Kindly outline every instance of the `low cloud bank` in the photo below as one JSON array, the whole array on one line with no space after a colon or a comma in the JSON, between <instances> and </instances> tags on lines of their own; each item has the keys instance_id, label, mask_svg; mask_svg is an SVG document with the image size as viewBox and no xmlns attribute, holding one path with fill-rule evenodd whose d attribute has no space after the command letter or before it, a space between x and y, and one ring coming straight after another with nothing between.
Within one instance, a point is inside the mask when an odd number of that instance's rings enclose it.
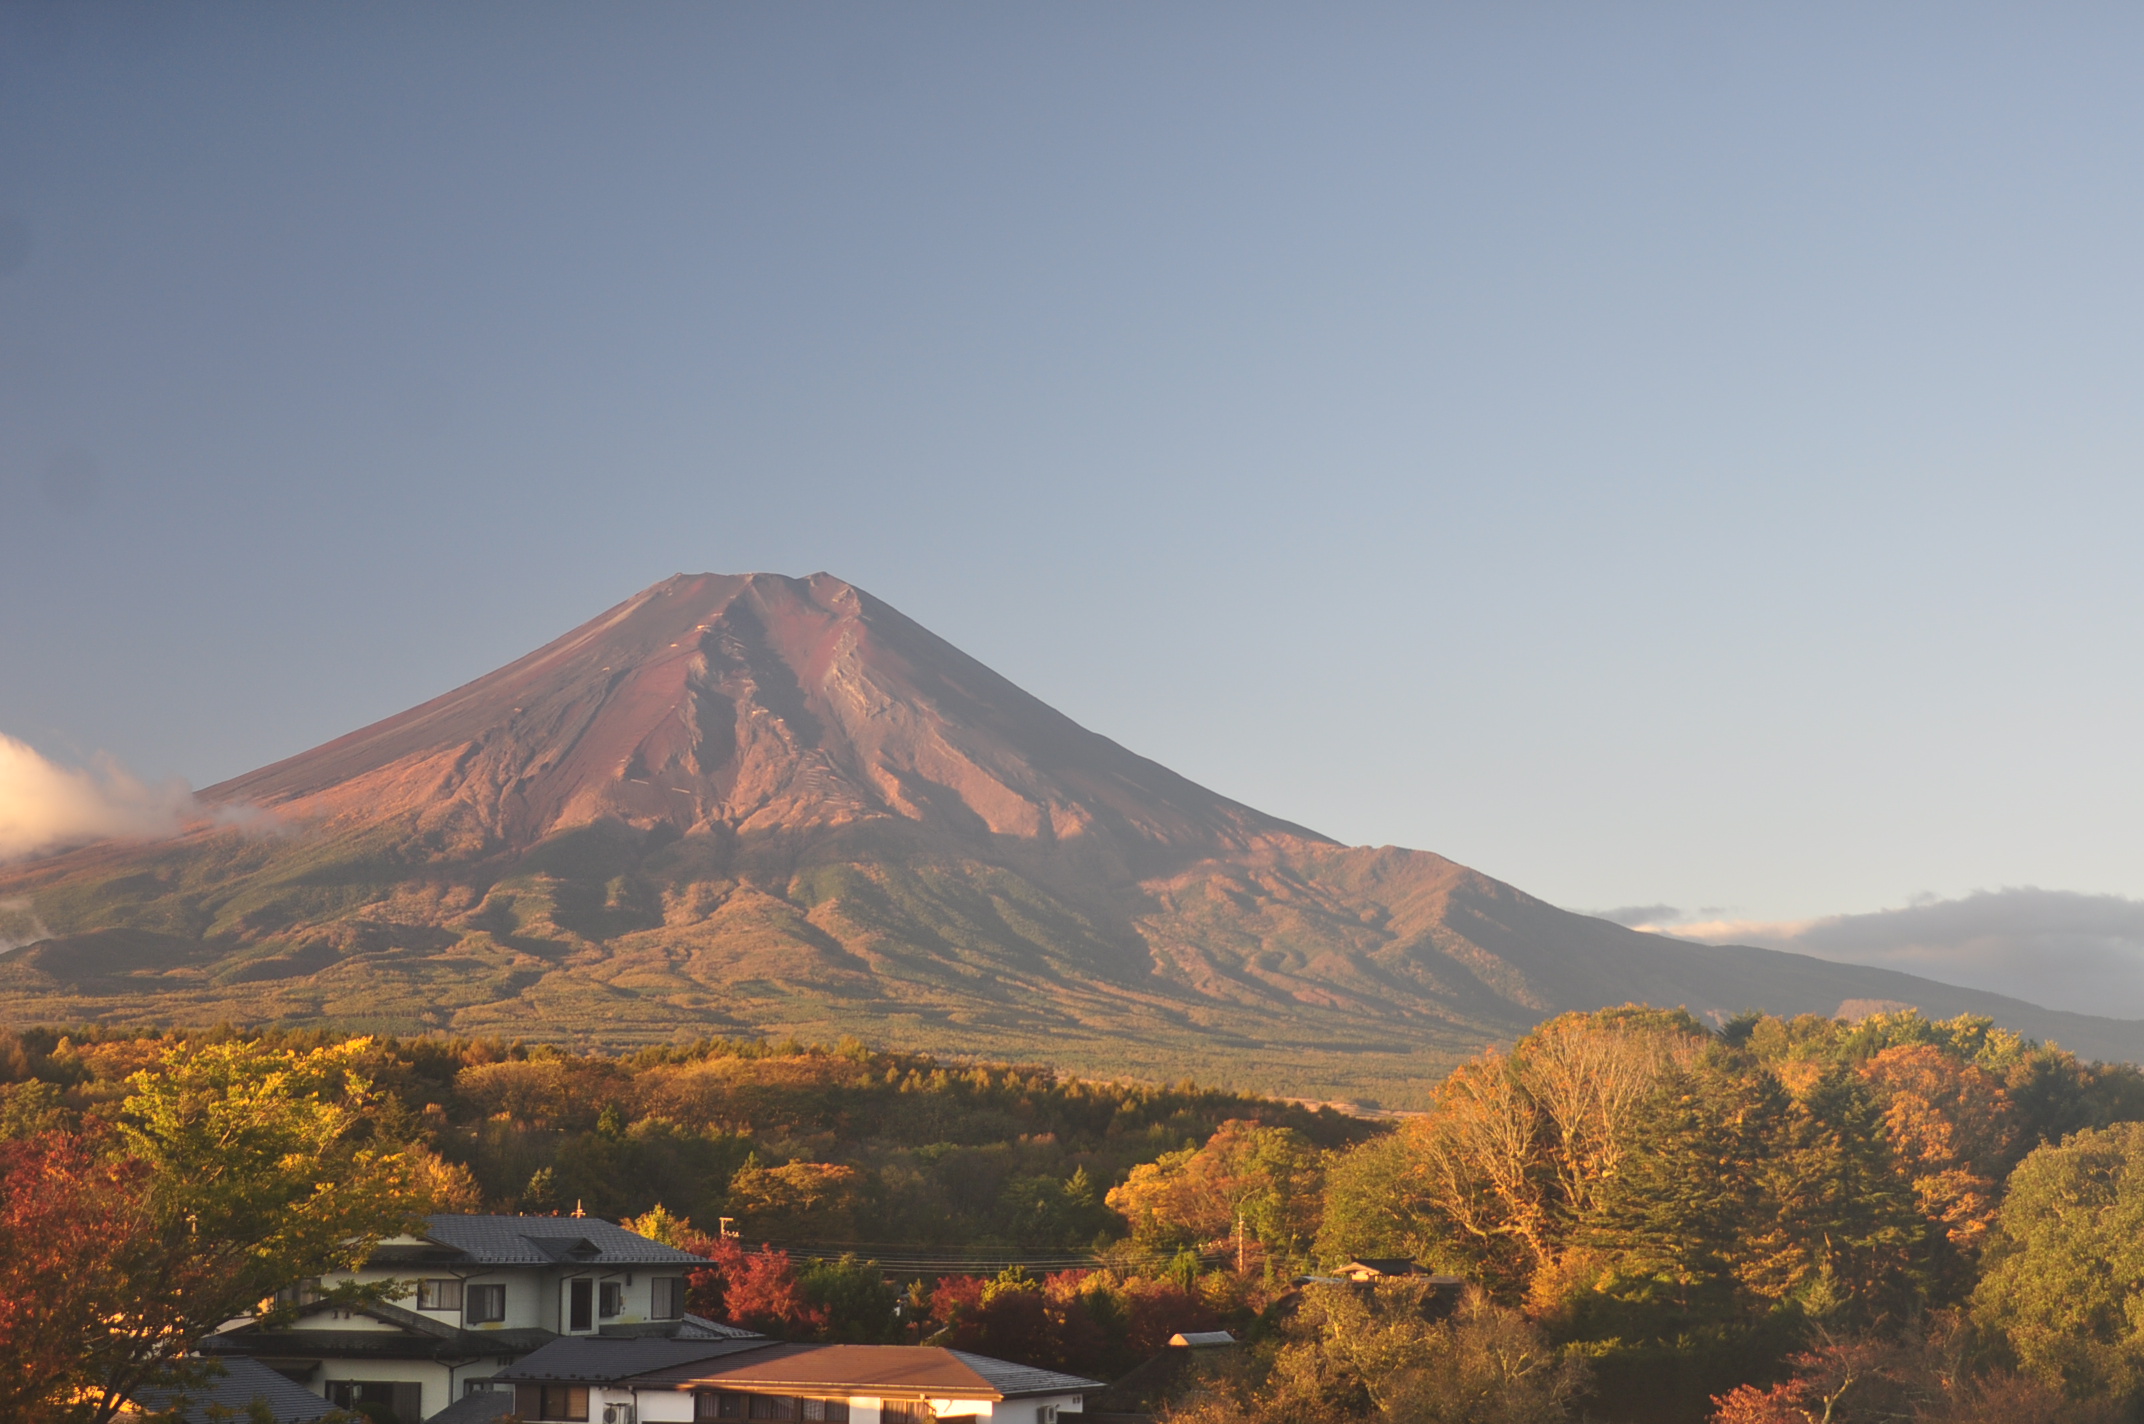
<instances>
[{"instance_id":1,"label":"low cloud bank","mask_svg":"<svg viewBox=\"0 0 2144 1424\"><path fill-rule=\"evenodd\" d=\"M1795 921L1754 921L1684 916L1664 906L1632 927L1712 944L1740 944L1789 950L1830 960L1894 969L1953 984L2001 993L2049 1008L2121 1018L2144 1018L2144 900L2023 887L1978 892L1956 899L1923 899L1898 909Z\"/></svg>"},{"instance_id":2,"label":"low cloud bank","mask_svg":"<svg viewBox=\"0 0 2144 1424\"><path fill-rule=\"evenodd\" d=\"M0 733L0 862L104 838L153 839L177 834L187 819L200 813L185 782L176 780L154 785L137 778L109 758L100 758L90 767L69 767L50 760L26 743Z\"/></svg>"}]
</instances>

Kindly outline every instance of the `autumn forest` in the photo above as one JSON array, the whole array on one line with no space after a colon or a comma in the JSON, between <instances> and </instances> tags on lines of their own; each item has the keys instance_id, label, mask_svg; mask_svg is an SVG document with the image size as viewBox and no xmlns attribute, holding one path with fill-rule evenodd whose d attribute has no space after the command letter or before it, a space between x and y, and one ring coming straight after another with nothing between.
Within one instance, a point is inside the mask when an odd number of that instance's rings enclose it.
<instances>
[{"instance_id":1,"label":"autumn forest","mask_svg":"<svg viewBox=\"0 0 2144 1424\"><path fill-rule=\"evenodd\" d=\"M1246 1343L1135 1405L1181 1420L1715 1420L1720 1423L2130 1419L2144 1400L2144 1073L2080 1060L1969 1017L1935 1024L1909 1012L1846 1022L1751 1015L1711 1029L1684 1013L1632 1007L1560 1017L1453 1073L1424 1114L1375 1120L1207 1088L1086 1081L1034 1067L947 1062L864 1047L704 1040L609 1058L503 1041L27 1029L0 1045L0 1416L108 1418L118 1398L173 1366L183 1342L302 1278L334 1271L427 1211L588 1211L708 1256L692 1283L693 1310L791 1339L936 1342L1113 1381L1156 1353L1174 1331L1228 1328ZM1416 1263L1430 1273L1355 1285L1332 1273L1363 1258Z\"/></svg>"}]
</instances>

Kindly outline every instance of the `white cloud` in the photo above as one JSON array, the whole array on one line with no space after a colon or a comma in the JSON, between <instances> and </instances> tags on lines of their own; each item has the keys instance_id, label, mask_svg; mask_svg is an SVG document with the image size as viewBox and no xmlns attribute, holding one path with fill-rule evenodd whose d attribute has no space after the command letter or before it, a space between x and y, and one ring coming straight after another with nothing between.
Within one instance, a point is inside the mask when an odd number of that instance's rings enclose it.
<instances>
[{"instance_id":1,"label":"white cloud","mask_svg":"<svg viewBox=\"0 0 2144 1424\"><path fill-rule=\"evenodd\" d=\"M71 767L53 762L22 741L0 734L0 862L104 838L152 839L176 834L197 810L189 788L181 780L152 785L141 781L109 758L99 758L91 768Z\"/></svg>"},{"instance_id":2,"label":"white cloud","mask_svg":"<svg viewBox=\"0 0 2144 1424\"><path fill-rule=\"evenodd\" d=\"M1650 929L1662 923L1674 922L1683 918L1682 913L1673 906L1661 904L1651 904L1592 910L1583 913L1628 927Z\"/></svg>"},{"instance_id":3,"label":"white cloud","mask_svg":"<svg viewBox=\"0 0 2144 1424\"><path fill-rule=\"evenodd\" d=\"M1950 983L2002 993L2047 1007L2114 1017L2144 1017L2144 900L2018 886L1950 899L1922 898L1900 909L1790 921L1710 920L1675 923L1670 915L1639 928L1713 944L1739 944L1784 949L1831 960L1890 968Z\"/></svg>"},{"instance_id":4,"label":"white cloud","mask_svg":"<svg viewBox=\"0 0 2144 1424\"><path fill-rule=\"evenodd\" d=\"M0 899L0 955L50 937L50 932L34 911L30 900L25 898Z\"/></svg>"}]
</instances>

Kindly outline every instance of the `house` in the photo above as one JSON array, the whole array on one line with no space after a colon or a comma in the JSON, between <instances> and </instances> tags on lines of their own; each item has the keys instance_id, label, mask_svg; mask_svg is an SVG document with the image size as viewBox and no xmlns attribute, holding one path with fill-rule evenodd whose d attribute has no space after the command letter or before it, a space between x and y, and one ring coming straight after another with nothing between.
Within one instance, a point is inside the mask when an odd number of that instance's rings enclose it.
<instances>
[{"instance_id":1,"label":"house","mask_svg":"<svg viewBox=\"0 0 2144 1424\"><path fill-rule=\"evenodd\" d=\"M1098 1381L929 1345L805 1345L770 1342L596 1339L556 1340L497 1375L514 1386L516 1415L534 1424L693 1424L697 1421L780 1421L784 1424L917 1424L954 1417L980 1424L1056 1424L1061 1416L1082 1414L1085 1395L1104 1388Z\"/></svg>"},{"instance_id":2,"label":"house","mask_svg":"<svg viewBox=\"0 0 2144 1424\"><path fill-rule=\"evenodd\" d=\"M391 1416L400 1424L420 1424L471 1392L490 1389L492 1376L559 1337L681 1337L704 1343L764 1338L685 1313L686 1273L703 1259L591 1217L442 1215L428 1218L423 1234L384 1240L360 1270L305 1284L291 1293L298 1319L269 1329L251 1320L211 1335L198 1348L211 1359L251 1358L337 1406ZM318 1297L345 1279L368 1283L393 1281L411 1287L396 1303L342 1309Z\"/></svg>"},{"instance_id":3,"label":"house","mask_svg":"<svg viewBox=\"0 0 2144 1424\"><path fill-rule=\"evenodd\" d=\"M1326 1284L1346 1282L1370 1287L1374 1291L1380 1284L1403 1280L1425 1286L1424 1308L1434 1318L1443 1318L1456 1309L1465 1293L1468 1283L1465 1277L1431 1273L1415 1262L1396 1258L1357 1258L1340 1267L1335 1276L1299 1278L1298 1284Z\"/></svg>"}]
</instances>

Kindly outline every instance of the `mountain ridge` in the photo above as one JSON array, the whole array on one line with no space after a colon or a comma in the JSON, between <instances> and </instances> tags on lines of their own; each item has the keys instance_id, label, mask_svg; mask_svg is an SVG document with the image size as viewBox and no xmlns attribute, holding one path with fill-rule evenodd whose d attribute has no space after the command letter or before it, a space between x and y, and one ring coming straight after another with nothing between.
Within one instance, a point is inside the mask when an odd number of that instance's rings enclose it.
<instances>
[{"instance_id":1,"label":"mountain ridge","mask_svg":"<svg viewBox=\"0 0 2144 1424\"><path fill-rule=\"evenodd\" d=\"M2066 1014L1906 975L1756 948L1698 946L1565 911L1428 851L1348 846L1210 791L1072 721L864 591L826 575L676 575L510 664L396 716L205 790L207 805L259 807L283 828L272 835L204 824L171 843L92 846L0 872L0 901L25 901L50 933L0 960L0 1019L324 1022L626 1045L706 1032L860 1037L892 1047L1031 1058L1093 1073L1215 1080L1302 1096L1414 1103L1450 1064L1555 1012L1645 999L1719 1016L1748 1008L1830 1014L1850 999L1908 1001L1937 1016L1973 1011L2095 1057L2144 1056L2144 1024Z\"/></svg>"}]
</instances>

